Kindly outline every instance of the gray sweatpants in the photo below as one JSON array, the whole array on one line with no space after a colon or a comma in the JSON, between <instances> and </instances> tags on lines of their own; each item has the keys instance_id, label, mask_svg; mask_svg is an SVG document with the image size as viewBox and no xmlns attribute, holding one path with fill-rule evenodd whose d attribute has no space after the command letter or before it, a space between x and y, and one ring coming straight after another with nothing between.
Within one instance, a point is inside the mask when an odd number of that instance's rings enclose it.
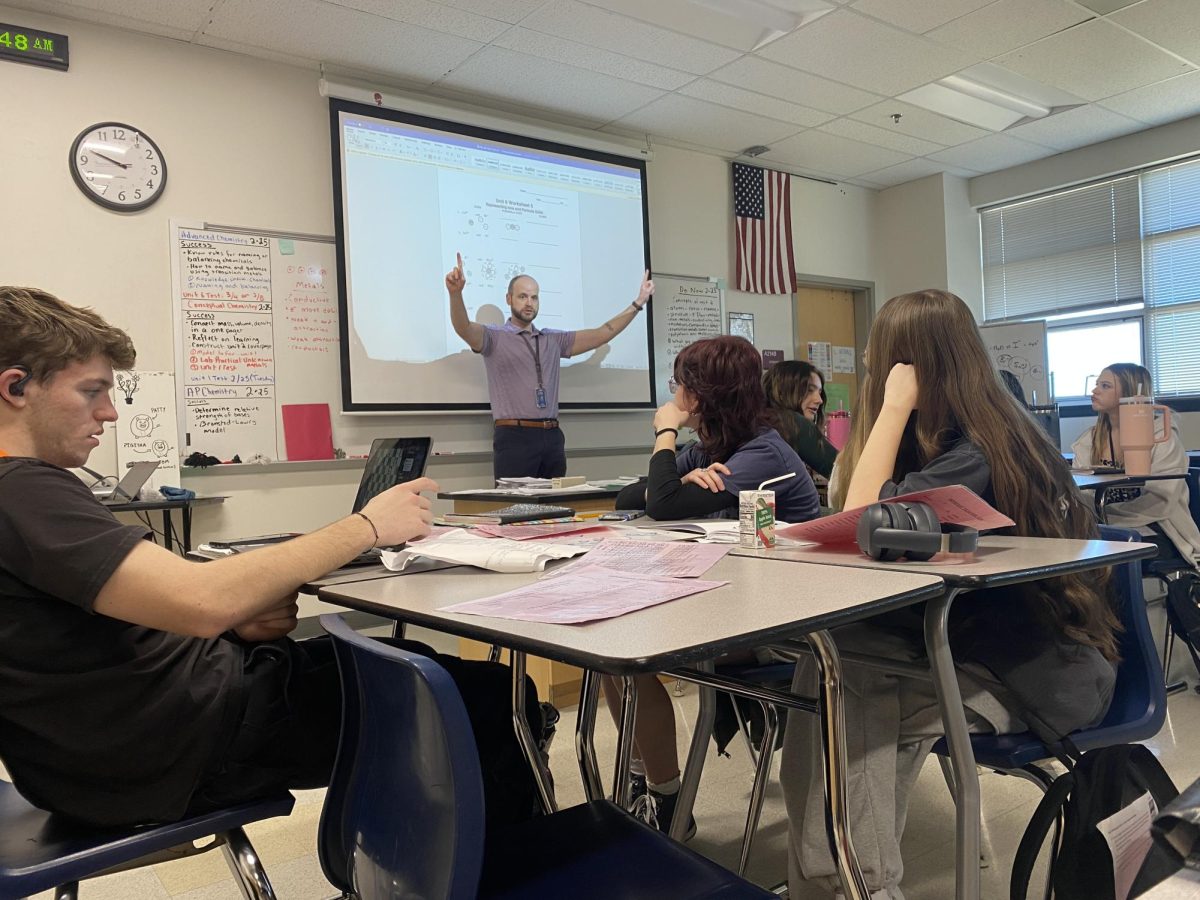
<instances>
[{"instance_id":1,"label":"gray sweatpants","mask_svg":"<svg viewBox=\"0 0 1200 900\"><path fill-rule=\"evenodd\" d=\"M901 677L844 661L843 665L847 744L848 811L853 845L874 900L904 900L899 886L903 872L899 841L904 829L910 792L935 741L944 731L931 681ZM824 814L824 783L820 724L816 716L795 711L789 715L781 759L781 779L789 821L789 894L792 900L830 897L840 886L826 834ZM1001 687L986 669L969 665L958 670L958 680L971 731L1005 733L1025 730L1023 725L992 694ZM832 631L838 649L910 662L924 659L924 646L913 638L864 623ZM792 690L807 696L816 695L816 664L807 654L798 663Z\"/></svg>"}]
</instances>

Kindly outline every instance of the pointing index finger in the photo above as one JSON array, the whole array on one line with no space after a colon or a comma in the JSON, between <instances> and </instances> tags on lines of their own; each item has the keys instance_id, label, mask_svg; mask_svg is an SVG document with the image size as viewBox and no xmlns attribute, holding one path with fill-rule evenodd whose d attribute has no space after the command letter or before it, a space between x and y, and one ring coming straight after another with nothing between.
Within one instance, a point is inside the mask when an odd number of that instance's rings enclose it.
<instances>
[{"instance_id":1,"label":"pointing index finger","mask_svg":"<svg viewBox=\"0 0 1200 900\"><path fill-rule=\"evenodd\" d=\"M461 255L461 252L456 253L457 261L457 267L460 271L462 269L463 263Z\"/></svg>"}]
</instances>

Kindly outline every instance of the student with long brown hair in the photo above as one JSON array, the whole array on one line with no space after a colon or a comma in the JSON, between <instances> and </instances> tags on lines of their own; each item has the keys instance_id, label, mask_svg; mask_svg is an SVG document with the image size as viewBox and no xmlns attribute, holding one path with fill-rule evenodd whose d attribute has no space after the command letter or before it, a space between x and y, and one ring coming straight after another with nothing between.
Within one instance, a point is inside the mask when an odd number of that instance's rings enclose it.
<instances>
[{"instance_id":1,"label":"student with long brown hair","mask_svg":"<svg viewBox=\"0 0 1200 900\"><path fill-rule=\"evenodd\" d=\"M867 343L866 369L851 435L837 462L831 493L835 507L856 508L909 491L955 484L967 486L1014 520L1013 535L1083 539L1096 536L1095 522L1057 449L996 376L969 308L954 294L928 290L894 297L879 310ZM1118 625L1102 579L1069 576L964 595L951 609L951 639L967 721L973 731L1004 733L1023 730L1032 721L1059 735L1100 721L1108 709L1115 677ZM874 897L899 899L903 865L899 849L910 791L933 743L944 732L931 683L847 663L844 672L850 807L854 844ZM790 819L791 897L829 897L837 883L825 831L820 731L814 716L789 716L782 767L782 781ZM921 614L913 609L834 631L839 648L911 661L924 659ZM809 697L815 690L814 663L800 661L793 689Z\"/></svg>"},{"instance_id":2,"label":"student with long brown hair","mask_svg":"<svg viewBox=\"0 0 1200 900\"><path fill-rule=\"evenodd\" d=\"M792 447L810 469L826 478L830 476L838 451L826 438L824 433L826 397L824 390L825 376L819 369L807 361L787 360L776 364L764 373L762 379L767 402L777 412L779 433Z\"/></svg>"},{"instance_id":3,"label":"student with long brown hair","mask_svg":"<svg viewBox=\"0 0 1200 900\"><path fill-rule=\"evenodd\" d=\"M1138 529L1147 540L1160 546L1160 558L1181 557L1194 568L1200 563L1200 532L1190 513L1188 487L1184 480L1159 480L1144 483L1143 487L1111 491L1106 506L1106 518L1111 524ZM1151 374L1145 367L1131 363L1113 363L1100 372L1091 395L1092 408L1098 413L1096 423L1081 435L1072 446L1074 467L1086 469L1096 466L1124 468L1118 416L1121 397L1153 394ZM1151 450L1151 474L1185 474L1190 462L1179 434L1178 417L1171 417L1171 431L1164 442L1154 444Z\"/></svg>"}]
</instances>

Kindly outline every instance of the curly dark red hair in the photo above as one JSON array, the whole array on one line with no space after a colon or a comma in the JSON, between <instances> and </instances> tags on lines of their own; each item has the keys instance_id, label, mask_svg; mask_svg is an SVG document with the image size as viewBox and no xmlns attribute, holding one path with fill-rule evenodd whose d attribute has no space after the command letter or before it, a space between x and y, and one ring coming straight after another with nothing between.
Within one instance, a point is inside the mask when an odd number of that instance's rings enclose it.
<instances>
[{"instance_id":1,"label":"curly dark red hair","mask_svg":"<svg viewBox=\"0 0 1200 900\"><path fill-rule=\"evenodd\" d=\"M679 352L674 363L675 380L698 401L697 417L699 421L697 431L706 454L714 461L726 460L742 445L754 437L765 427L773 427L774 419L767 405L761 379L761 358L753 345L742 337L720 336L694 342Z\"/></svg>"}]
</instances>

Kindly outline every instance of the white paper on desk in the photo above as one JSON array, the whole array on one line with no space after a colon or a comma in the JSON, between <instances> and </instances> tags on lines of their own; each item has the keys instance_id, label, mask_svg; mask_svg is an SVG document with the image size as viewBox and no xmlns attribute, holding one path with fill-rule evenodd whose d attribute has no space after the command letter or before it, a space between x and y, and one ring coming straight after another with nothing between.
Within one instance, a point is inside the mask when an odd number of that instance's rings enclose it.
<instances>
[{"instance_id":1,"label":"white paper on desk","mask_svg":"<svg viewBox=\"0 0 1200 900\"><path fill-rule=\"evenodd\" d=\"M951 485L924 491L913 492L879 502L922 502L930 505L941 523L958 525L984 530L1013 526L1014 521L993 508L972 491L962 485ZM863 514L865 506L776 530L777 536L819 543L847 543L855 541L858 522Z\"/></svg>"},{"instance_id":2,"label":"white paper on desk","mask_svg":"<svg viewBox=\"0 0 1200 900\"><path fill-rule=\"evenodd\" d=\"M604 540L591 549L583 559L546 574L543 578L559 578L586 565L598 566L623 572L682 578L695 578L703 575L732 549L731 545L670 542L654 542L614 538Z\"/></svg>"},{"instance_id":3,"label":"white paper on desk","mask_svg":"<svg viewBox=\"0 0 1200 900\"><path fill-rule=\"evenodd\" d=\"M738 520L722 519L712 519L700 521L663 522L636 526L640 529L656 531L675 532L685 534L696 540L734 544L740 540L740 528Z\"/></svg>"},{"instance_id":4,"label":"white paper on desk","mask_svg":"<svg viewBox=\"0 0 1200 900\"><path fill-rule=\"evenodd\" d=\"M563 543L540 541L532 543L477 536L467 531L456 530L439 538L422 540L395 552L387 551L382 553L383 564L391 571L403 571L411 559L420 557L473 566L502 573L526 573L542 571L549 560L569 558L586 552L587 547Z\"/></svg>"},{"instance_id":5,"label":"white paper on desk","mask_svg":"<svg viewBox=\"0 0 1200 900\"><path fill-rule=\"evenodd\" d=\"M484 534L491 537L504 538L520 541L545 538L562 534L585 532L603 532L608 530L607 526L600 524L594 521L552 523L532 525L520 525L514 524L504 525L486 524L474 526L472 530L477 534Z\"/></svg>"},{"instance_id":6,"label":"white paper on desk","mask_svg":"<svg viewBox=\"0 0 1200 900\"><path fill-rule=\"evenodd\" d=\"M623 572L592 565L571 568L560 577L542 580L530 585L491 597L445 607L442 611L554 624L576 624L614 617L722 586L729 582L668 578Z\"/></svg>"},{"instance_id":7,"label":"white paper on desk","mask_svg":"<svg viewBox=\"0 0 1200 900\"><path fill-rule=\"evenodd\" d=\"M1105 838L1110 850L1114 872L1115 900L1126 900L1139 870L1152 844L1151 824L1158 811L1156 806L1148 791L1116 813L1097 823L1097 828Z\"/></svg>"}]
</instances>

